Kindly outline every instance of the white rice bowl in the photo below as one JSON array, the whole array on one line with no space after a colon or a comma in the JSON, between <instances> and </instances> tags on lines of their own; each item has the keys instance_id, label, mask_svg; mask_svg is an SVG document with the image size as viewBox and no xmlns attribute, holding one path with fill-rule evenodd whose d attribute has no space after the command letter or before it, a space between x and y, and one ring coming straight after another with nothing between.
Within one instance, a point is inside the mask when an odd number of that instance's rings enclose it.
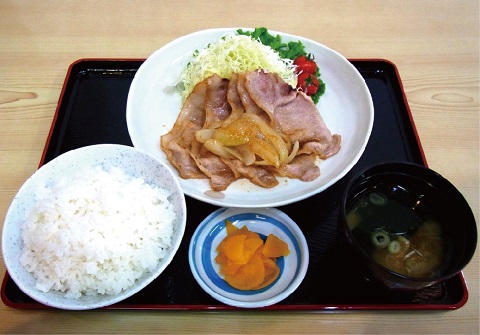
<instances>
[{"instance_id":1,"label":"white rice bowl","mask_svg":"<svg viewBox=\"0 0 480 335\"><path fill-rule=\"evenodd\" d=\"M131 147L111 144L101 144L69 151L41 167L21 187L7 212L2 234L2 251L8 273L22 291L42 304L60 309L79 310L99 308L113 304L125 299L139 291L159 276L172 260L183 238L186 222L186 208L185 199L178 182L169 168L151 156Z\"/></svg>"}]
</instances>

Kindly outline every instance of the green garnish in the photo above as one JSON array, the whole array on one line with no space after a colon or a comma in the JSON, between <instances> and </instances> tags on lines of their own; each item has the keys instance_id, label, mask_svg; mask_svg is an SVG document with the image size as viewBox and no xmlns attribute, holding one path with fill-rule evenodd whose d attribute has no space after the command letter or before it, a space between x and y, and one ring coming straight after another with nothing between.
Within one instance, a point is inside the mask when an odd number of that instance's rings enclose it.
<instances>
[{"instance_id":1,"label":"green garnish","mask_svg":"<svg viewBox=\"0 0 480 335\"><path fill-rule=\"evenodd\" d=\"M279 53L280 57L293 60L302 55L308 55L304 49L304 45L300 41L294 42L283 43L280 36L278 34L275 36L271 35L265 27L261 27L259 28L255 28L254 31L243 31L242 29L238 29L237 32L240 35L244 35L249 36L255 39L259 39L263 44L271 47L271 48Z\"/></svg>"},{"instance_id":2,"label":"green garnish","mask_svg":"<svg viewBox=\"0 0 480 335\"><path fill-rule=\"evenodd\" d=\"M307 56L311 57L311 53L308 56L302 41L283 43L280 35L274 36L268 32L268 29L264 27L254 28L254 31L245 31L241 29L236 30L238 34L248 36L259 41L263 44L270 47L279 54L280 57L286 59L294 60L300 56ZM315 75L319 81L318 90L311 97L315 104L317 104L320 98L325 92L326 86L324 82L320 77L320 71L318 65Z\"/></svg>"}]
</instances>

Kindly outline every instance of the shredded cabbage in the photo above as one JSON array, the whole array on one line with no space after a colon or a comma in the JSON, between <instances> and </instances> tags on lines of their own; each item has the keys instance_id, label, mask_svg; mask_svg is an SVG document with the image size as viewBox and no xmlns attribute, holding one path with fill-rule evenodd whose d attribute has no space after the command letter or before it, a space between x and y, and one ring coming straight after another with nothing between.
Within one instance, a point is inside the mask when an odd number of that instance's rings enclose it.
<instances>
[{"instance_id":1,"label":"shredded cabbage","mask_svg":"<svg viewBox=\"0 0 480 335\"><path fill-rule=\"evenodd\" d=\"M231 79L233 73L239 73L262 69L269 72L276 73L284 80L294 88L297 83L297 76L295 72L295 67L292 60L288 59L282 59L277 52L270 47L263 44L259 41L243 35L226 35L217 42L209 44L206 48L194 55L194 59L188 63L180 77L180 82L177 86L184 102L195 86L195 85L212 75L216 74L222 78Z\"/></svg>"}]
</instances>

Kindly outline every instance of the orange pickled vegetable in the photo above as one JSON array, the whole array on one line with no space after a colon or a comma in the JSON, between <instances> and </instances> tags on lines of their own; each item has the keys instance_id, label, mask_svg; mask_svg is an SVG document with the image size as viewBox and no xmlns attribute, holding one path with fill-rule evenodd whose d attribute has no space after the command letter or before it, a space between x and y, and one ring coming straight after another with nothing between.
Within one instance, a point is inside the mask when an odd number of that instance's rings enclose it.
<instances>
[{"instance_id":1,"label":"orange pickled vegetable","mask_svg":"<svg viewBox=\"0 0 480 335\"><path fill-rule=\"evenodd\" d=\"M224 253L219 253L215 259L215 260L218 264L222 264L220 272L222 273L220 274L226 275L235 274L242 265L241 264L237 264L231 261L226 257Z\"/></svg>"},{"instance_id":2,"label":"orange pickled vegetable","mask_svg":"<svg viewBox=\"0 0 480 335\"><path fill-rule=\"evenodd\" d=\"M245 234L236 234L225 240L225 242L222 249L227 259L231 260L233 263L240 264L246 264L249 258L245 257L244 258L245 241L247 237Z\"/></svg>"},{"instance_id":3,"label":"orange pickled vegetable","mask_svg":"<svg viewBox=\"0 0 480 335\"><path fill-rule=\"evenodd\" d=\"M269 285L274 281L276 280L280 273L280 269L277 265L275 260L264 256L262 258L265 269L265 275L263 283L254 289L260 289L265 287Z\"/></svg>"},{"instance_id":4,"label":"orange pickled vegetable","mask_svg":"<svg viewBox=\"0 0 480 335\"><path fill-rule=\"evenodd\" d=\"M233 225L230 221L226 220L226 227L227 235L217 247L218 254L214 260L220 265L220 273L224 275L225 280L233 287L242 290L256 290L267 286L277 279L280 273L280 270L276 262L277 257L287 256L290 252L286 243L271 233L264 243L259 234L249 231L245 225L240 229Z\"/></svg>"},{"instance_id":5,"label":"orange pickled vegetable","mask_svg":"<svg viewBox=\"0 0 480 335\"><path fill-rule=\"evenodd\" d=\"M265 267L260 255L254 255L249 261L248 263L242 266L232 275L225 275L225 280L232 286L238 289L243 290L250 290L254 289L262 284L265 276Z\"/></svg>"},{"instance_id":6,"label":"orange pickled vegetable","mask_svg":"<svg viewBox=\"0 0 480 335\"><path fill-rule=\"evenodd\" d=\"M288 255L290 252L287 243L286 243L276 236L272 234L270 234L267 238L263 249L262 252L266 257L274 258Z\"/></svg>"},{"instance_id":7,"label":"orange pickled vegetable","mask_svg":"<svg viewBox=\"0 0 480 335\"><path fill-rule=\"evenodd\" d=\"M225 221L226 225L227 235L231 235L239 230L239 228L232 224L232 222L228 220Z\"/></svg>"}]
</instances>

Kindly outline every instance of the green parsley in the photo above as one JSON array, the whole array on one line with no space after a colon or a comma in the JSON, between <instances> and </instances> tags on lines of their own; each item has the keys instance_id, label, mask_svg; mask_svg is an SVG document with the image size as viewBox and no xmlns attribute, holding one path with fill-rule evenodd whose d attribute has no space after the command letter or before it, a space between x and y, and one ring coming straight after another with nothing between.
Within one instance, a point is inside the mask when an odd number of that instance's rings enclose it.
<instances>
[{"instance_id":1,"label":"green parsley","mask_svg":"<svg viewBox=\"0 0 480 335\"><path fill-rule=\"evenodd\" d=\"M239 28L236 32L240 35L244 35L249 36L254 39L258 40L263 44L270 47L278 53L281 58L294 60L300 56L307 55L302 41L283 43L280 35L274 36L268 32L268 29L264 27L254 28L254 31L245 31ZM321 97L325 92L326 86L324 82L320 77L320 71L317 63L316 77L319 81L319 86L317 92L311 96L312 99L316 105ZM308 56L312 57L310 53Z\"/></svg>"}]
</instances>

